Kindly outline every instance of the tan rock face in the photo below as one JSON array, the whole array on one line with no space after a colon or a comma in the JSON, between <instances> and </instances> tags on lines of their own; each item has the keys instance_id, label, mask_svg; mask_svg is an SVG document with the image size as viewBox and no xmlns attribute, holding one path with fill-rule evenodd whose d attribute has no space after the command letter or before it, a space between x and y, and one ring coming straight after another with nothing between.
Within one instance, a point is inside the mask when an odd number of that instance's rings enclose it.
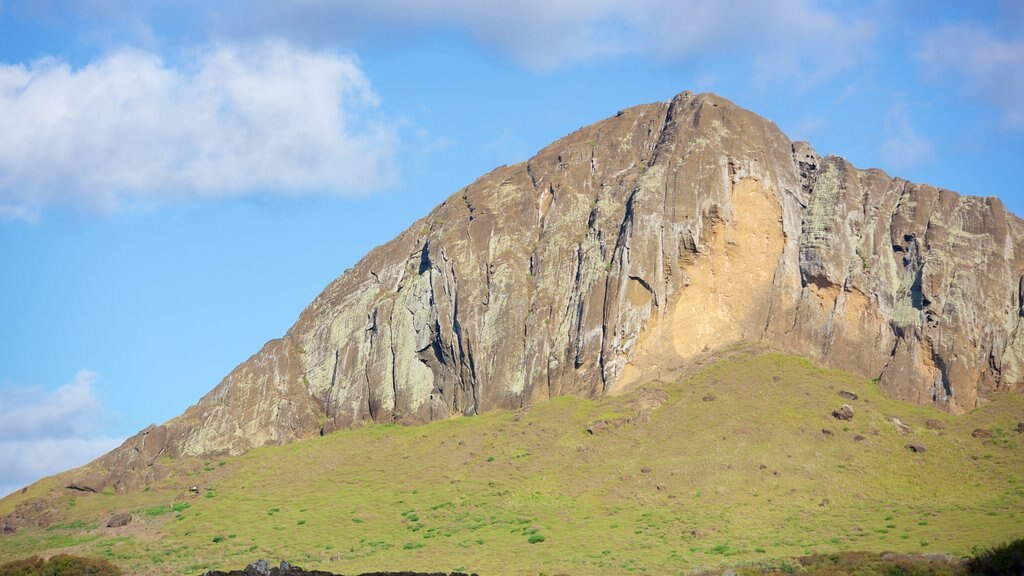
<instances>
[{"instance_id":1,"label":"tan rock face","mask_svg":"<svg viewBox=\"0 0 1024 576\"><path fill-rule=\"evenodd\" d=\"M1024 275L1022 223L995 198L973 198L855 168L840 157L820 158L806 143L793 143L772 123L715 96L683 93L669 102L632 108L556 141L525 163L496 169L455 194L400 236L372 252L322 291L283 338L269 343L182 416L132 438L102 460L110 469L143 468L166 456L238 453L263 444L284 443L368 420L418 423L499 408L511 408L556 395L601 396L650 378L653 368L680 366L702 354L744 342L805 355L819 362L880 379L883 388L896 397L957 412L971 408L995 389L1020 389L1024 380Z\"/></svg>"}]
</instances>

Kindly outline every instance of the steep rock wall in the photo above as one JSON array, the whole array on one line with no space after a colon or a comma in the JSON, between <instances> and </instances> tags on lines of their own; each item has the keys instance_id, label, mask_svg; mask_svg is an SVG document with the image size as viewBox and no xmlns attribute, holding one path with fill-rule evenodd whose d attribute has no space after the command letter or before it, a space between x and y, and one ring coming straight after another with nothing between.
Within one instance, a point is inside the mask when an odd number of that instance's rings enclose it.
<instances>
[{"instance_id":1,"label":"steep rock wall","mask_svg":"<svg viewBox=\"0 0 1024 576\"><path fill-rule=\"evenodd\" d=\"M631 108L553 143L527 162L496 169L455 194L391 242L377 248L331 284L309 305L289 332L240 365L199 403L163 426L146 429L99 462L110 471L145 470L158 455L237 454L255 446L288 442L368 420L414 423L524 405L539 399L566 394L594 397L620 390L660 369L736 343L752 343L807 356L817 361L879 379L884 389L896 397L961 413L998 388L1020 389L1024 374L1022 223L995 198L974 198L893 178L877 170L858 170L840 157L819 157L806 143L792 143L774 124L713 95L685 93L668 102Z\"/></svg>"}]
</instances>

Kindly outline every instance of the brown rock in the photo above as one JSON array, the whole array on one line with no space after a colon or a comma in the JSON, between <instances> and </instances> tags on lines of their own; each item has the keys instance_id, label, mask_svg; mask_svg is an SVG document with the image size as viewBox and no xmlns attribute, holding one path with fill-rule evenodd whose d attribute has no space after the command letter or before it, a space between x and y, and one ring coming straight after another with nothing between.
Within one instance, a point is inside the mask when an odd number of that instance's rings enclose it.
<instances>
[{"instance_id":1,"label":"brown rock","mask_svg":"<svg viewBox=\"0 0 1024 576\"><path fill-rule=\"evenodd\" d=\"M838 394L842 397L849 400L857 400L858 396L856 393L844 390L840 390Z\"/></svg>"},{"instance_id":2,"label":"brown rock","mask_svg":"<svg viewBox=\"0 0 1024 576\"><path fill-rule=\"evenodd\" d=\"M132 520L132 514L125 512L115 514L108 520L107 527L110 528L122 527L128 525Z\"/></svg>"},{"instance_id":3,"label":"brown rock","mask_svg":"<svg viewBox=\"0 0 1024 576\"><path fill-rule=\"evenodd\" d=\"M912 452L917 453L922 453L927 451L926 447L922 444L918 443L908 443L905 447Z\"/></svg>"},{"instance_id":4,"label":"brown rock","mask_svg":"<svg viewBox=\"0 0 1024 576\"><path fill-rule=\"evenodd\" d=\"M978 428L972 431L972 437L976 438L985 439L991 438L993 434L990 430L986 429Z\"/></svg>"},{"instance_id":5,"label":"brown rock","mask_svg":"<svg viewBox=\"0 0 1024 576\"><path fill-rule=\"evenodd\" d=\"M925 423L926 428L930 430L941 430L945 429L945 427L940 420L933 419L927 419Z\"/></svg>"},{"instance_id":6,"label":"brown rock","mask_svg":"<svg viewBox=\"0 0 1024 576\"><path fill-rule=\"evenodd\" d=\"M1024 433L1024 422L1022 422L1017 425L1016 429L1015 429L1017 433Z\"/></svg>"},{"instance_id":7,"label":"brown rock","mask_svg":"<svg viewBox=\"0 0 1024 576\"><path fill-rule=\"evenodd\" d=\"M882 392L900 399L931 404L957 414L996 390L1022 389L1024 371L1024 225L995 198L976 198L891 177L880 170L859 170L841 157L820 157L807 143L790 141L775 124L714 95L685 92L668 101L635 107L555 141L526 162L498 168L461 190L392 241L373 250L319 294L282 338L270 341L178 419L140 432L101 460L112 486L137 487L139 475L160 475L160 458L241 453L255 446L287 443L366 421L419 423L498 408L515 408L556 394L596 397L634 385L653 364L668 371L730 346L747 343L811 357L824 364L879 379ZM972 270L971 282L962 282L961 270ZM647 332L656 322L658 338Z\"/></svg>"},{"instance_id":8,"label":"brown rock","mask_svg":"<svg viewBox=\"0 0 1024 576\"><path fill-rule=\"evenodd\" d=\"M854 411L851 406L845 404L838 409L837 409L832 412L832 416L836 419L846 421L852 420L854 416Z\"/></svg>"},{"instance_id":9,"label":"brown rock","mask_svg":"<svg viewBox=\"0 0 1024 576\"><path fill-rule=\"evenodd\" d=\"M710 402L715 401L716 397L710 394L703 396L702 401L705 402Z\"/></svg>"}]
</instances>

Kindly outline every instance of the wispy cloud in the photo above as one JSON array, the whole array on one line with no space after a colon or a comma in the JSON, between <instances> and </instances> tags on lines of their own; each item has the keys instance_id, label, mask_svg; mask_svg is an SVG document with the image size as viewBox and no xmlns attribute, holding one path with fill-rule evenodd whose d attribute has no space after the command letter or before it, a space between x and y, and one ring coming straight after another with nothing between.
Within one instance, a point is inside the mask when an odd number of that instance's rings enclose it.
<instances>
[{"instance_id":1,"label":"wispy cloud","mask_svg":"<svg viewBox=\"0 0 1024 576\"><path fill-rule=\"evenodd\" d=\"M386 187L392 182L397 134L392 126L371 120L377 101L369 82L355 58L297 48L279 41L244 45L222 45L196 52L173 66L152 52L126 50L115 52L76 69L61 60L45 59L26 65L0 65L0 181L0 214L21 216L51 205L76 205L99 211L115 210L126 202L156 203L183 198L231 197L255 193L294 194L316 192L360 194Z\"/></svg>"},{"instance_id":2,"label":"wispy cloud","mask_svg":"<svg viewBox=\"0 0 1024 576\"><path fill-rule=\"evenodd\" d=\"M947 26L930 33L925 39L917 56L928 77L935 81L958 85L970 95L979 98L995 106L1002 112L1005 126L1012 129L1024 129L1024 63L1024 36L1018 28L1015 38L999 38L986 28L972 24Z\"/></svg>"},{"instance_id":3,"label":"wispy cloud","mask_svg":"<svg viewBox=\"0 0 1024 576\"><path fill-rule=\"evenodd\" d=\"M7 386L0 389L0 497L45 476L84 464L117 446L123 440L108 437L101 434L103 409L95 394L96 373L81 369L71 381L52 392L48 392L39 387L23 387Z\"/></svg>"},{"instance_id":4,"label":"wispy cloud","mask_svg":"<svg viewBox=\"0 0 1024 576\"><path fill-rule=\"evenodd\" d=\"M898 170L911 168L923 165L934 160L934 146L931 140L917 131L912 124L910 114L907 105L899 99L887 111L884 123L884 139L881 145L881 152L883 163L888 167Z\"/></svg>"},{"instance_id":5,"label":"wispy cloud","mask_svg":"<svg viewBox=\"0 0 1024 576\"><path fill-rule=\"evenodd\" d=\"M297 4L258 0L245 2L246 9L221 13L214 26L229 34L277 34L305 40L332 42L382 30L413 29L442 25L459 27L482 43L492 45L530 68L545 70L608 56L640 55L661 60L705 59L738 54L757 60L758 72L768 79L814 83L848 66L864 53L876 33L873 23L851 19L815 0L781 0L772 3L750 0L723 3L715 0L531 0L481 2L474 0L381 0L374 2L311 0Z\"/></svg>"}]
</instances>

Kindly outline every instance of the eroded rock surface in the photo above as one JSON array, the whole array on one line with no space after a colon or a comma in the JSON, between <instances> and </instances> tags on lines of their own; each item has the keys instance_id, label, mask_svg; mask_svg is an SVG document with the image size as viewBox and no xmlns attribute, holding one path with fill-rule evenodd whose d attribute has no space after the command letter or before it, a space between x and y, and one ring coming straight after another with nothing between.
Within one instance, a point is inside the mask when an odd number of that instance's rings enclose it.
<instances>
[{"instance_id":1,"label":"eroded rock surface","mask_svg":"<svg viewBox=\"0 0 1024 576\"><path fill-rule=\"evenodd\" d=\"M709 353L743 343L800 354L821 363L875 378L889 395L959 414L998 389L1020 389L1024 374L1024 225L995 198L976 198L891 177L879 170L858 170L841 157L820 157L807 143L791 142L774 124L715 95L684 93L667 102L635 107L564 137L522 164L500 167L459 191L394 240L375 249L325 289L283 337L270 342L179 418L139 433L100 461L107 482L123 488L143 475L159 475L161 456L238 454L258 445L286 443L369 420L414 424L501 408L518 408L544 398L569 394L590 397L610 394L665 374Z\"/></svg>"}]
</instances>

